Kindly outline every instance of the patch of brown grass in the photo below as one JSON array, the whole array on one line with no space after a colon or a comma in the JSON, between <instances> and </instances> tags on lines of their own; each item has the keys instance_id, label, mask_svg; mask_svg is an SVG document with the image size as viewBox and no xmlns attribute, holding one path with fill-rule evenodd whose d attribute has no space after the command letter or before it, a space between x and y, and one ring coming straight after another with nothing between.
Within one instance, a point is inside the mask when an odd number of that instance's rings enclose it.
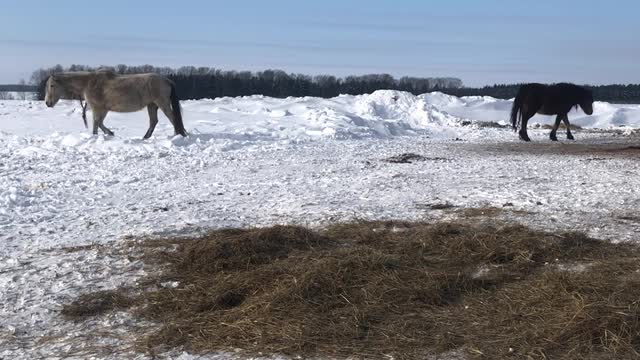
<instances>
[{"instance_id":1,"label":"patch of brown grass","mask_svg":"<svg viewBox=\"0 0 640 360\"><path fill-rule=\"evenodd\" d=\"M417 161L424 161L427 159L423 156L418 154L412 153L403 153L403 154L392 156L388 158L387 157L384 161L391 163L411 163Z\"/></svg>"},{"instance_id":2,"label":"patch of brown grass","mask_svg":"<svg viewBox=\"0 0 640 360\"><path fill-rule=\"evenodd\" d=\"M426 157L418 154L412 153L403 153L398 155L392 156L385 159L383 161L391 163L408 164L420 161L449 161L449 159L441 157Z\"/></svg>"},{"instance_id":3,"label":"patch of brown grass","mask_svg":"<svg viewBox=\"0 0 640 360\"><path fill-rule=\"evenodd\" d=\"M434 203L418 204L415 206L421 209L432 210L445 210L450 209L458 207L457 206L447 202L443 203Z\"/></svg>"},{"instance_id":4,"label":"patch of brown grass","mask_svg":"<svg viewBox=\"0 0 640 360\"><path fill-rule=\"evenodd\" d=\"M625 214L617 216L618 219L627 221L640 223L640 215L632 214Z\"/></svg>"},{"instance_id":5,"label":"patch of brown grass","mask_svg":"<svg viewBox=\"0 0 640 360\"><path fill-rule=\"evenodd\" d=\"M82 295L77 299L71 303L64 306L61 312L64 317L71 320L82 320L86 318L101 315L114 310L124 310L134 305L137 300L127 295L125 289L115 289L96 292Z\"/></svg>"},{"instance_id":6,"label":"patch of brown grass","mask_svg":"<svg viewBox=\"0 0 640 360\"><path fill-rule=\"evenodd\" d=\"M150 278L138 299L138 315L159 324L157 331L138 339L141 350L164 346L183 346L194 353L242 348L247 354L276 353L305 357L322 356L413 359L460 349L469 357L490 358L626 358L640 356L640 329L638 307L640 300L640 251L633 245L601 242L576 233L557 235L535 231L521 226L410 223L389 221L339 224L318 232L299 227L279 226L263 229L215 231L193 240L175 240L176 250L165 251L168 241L146 255L150 263L163 263L166 268L162 275ZM159 285L167 281L178 281L178 288L165 288ZM151 239L145 246L154 246Z\"/></svg>"},{"instance_id":7,"label":"patch of brown grass","mask_svg":"<svg viewBox=\"0 0 640 360\"><path fill-rule=\"evenodd\" d=\"M640 358L640 329L638 308L640 304L640 278L637 273L639 259L626 259L594 263L585 271L559 271L555 269L546 269L536 276L508 284L494 293L487 293L464 299L465 313L473 321L459 321L457 326L464 327L465 347L477 349L487 358L502 358L509 354L516 358L563 359L602 359L606 358L627 359ZM494 347L486 346L492 342Z\"/></svg>"},{"instance_id":8,"label":"patch of brown grass","mask_svg":"<svg viewBox=\"0 0 640 360\"><path fill-rule=\"evenodd\" d=\"M479 128L500 128L502 129L511 128L511 125L501 124L499 122L491 121L474 121L466 120L461 122L462 127L463 126L475 126Z\"/></svg>"},{"instance_id":9,"label":"patch of brown grass","mask_svg":"<svg viewBox=\"0 0 640 360\"><path fill-rule=\"evenodd\" d=\"M500 215L503 211L503 209L495 207L489 206L484 207L478 207L464 208L457 211L460 217L466 218L487 217L494 217Z\"/></svg>"}]
</instances>

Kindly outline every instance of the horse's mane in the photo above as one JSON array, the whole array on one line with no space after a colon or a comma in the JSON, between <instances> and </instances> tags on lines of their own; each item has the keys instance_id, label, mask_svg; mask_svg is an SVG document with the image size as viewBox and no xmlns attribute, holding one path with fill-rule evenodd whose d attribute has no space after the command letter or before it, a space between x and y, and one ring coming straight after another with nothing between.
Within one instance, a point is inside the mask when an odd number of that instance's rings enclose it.
<instances>
[{"instance_id":1,"label":"horse's mane","mask_svg":"<svg viewBox=\"0 0 640 360\"><path fill-rule=\"evenodd\" d=\"M593 100L593 94L591 90L583 86L581 86L571 83L561 82L563 83L557 83L552 85L562 89L562 90L570 93L572 98L573 98L578 102L589 99ZM578 106L576 103L576 110Z\"/></svg>"},{"instance_id":2,"label":"horse's mane","mask_svg":"<svg viewBox=\"0 0 640 360\"><path fill-rule=\"evenodd\" d=\"M52 74L51 76L57 79L66 79L81 76L89 76L91 73L87 71L79 71L75 72L63 72Z\"/></svg>"},{"instance_id":3,"label":"horse's mane","mask_svg":"<svg viewBox=\"0 0 640 360\"><path fill-rule=\"evenodd\" d=\"M108 79L112 79L116 77L117 75L114 71L108 68L100 68L93 73L98 74L107 77Z\"/></svg>"}]
</instances>

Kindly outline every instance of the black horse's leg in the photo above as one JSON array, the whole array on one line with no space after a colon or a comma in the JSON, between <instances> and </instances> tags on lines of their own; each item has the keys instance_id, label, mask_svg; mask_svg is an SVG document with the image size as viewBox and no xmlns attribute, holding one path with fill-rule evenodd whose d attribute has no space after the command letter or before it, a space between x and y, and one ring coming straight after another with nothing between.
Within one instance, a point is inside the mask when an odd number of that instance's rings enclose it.
<instances>
[{"instance_id":1,"label":"black horse's leg","mask_svg":"<svg viewBox=\"0 0 640 360\"><path fill-rule=\"evenodd\" d=\"M567 139L570 140L574 140L574 138L571 132L570 128L570 124L568 118L568 114L565 114L563 118L564 123L567 129Z\"/></svg>"},{"instance_id":2,"label":"black horse's leg","mask_svg":"<svg viewBox=\"0 0 640 360\"><path fill-rule=\"evenodd\" d=\"M524 111L523 111L522 115L521 128L519 132L519 136L521 140L526 141L531 141L527 133L527 126L528 120L534 115Z\"/></svg>"},{"instance_id":3,"label":"black horse's leg","mask_svg":"<svg viewBox=\"0 0 640 360\"><path fill-rule=\"evenodd\" d=\"M554 126L553 127L550 134L550 139L553 141L557 141L557 138L556 133L559 126L564 117L562 116L564 115L557 115Z\"/></svg>"}]
</instances>

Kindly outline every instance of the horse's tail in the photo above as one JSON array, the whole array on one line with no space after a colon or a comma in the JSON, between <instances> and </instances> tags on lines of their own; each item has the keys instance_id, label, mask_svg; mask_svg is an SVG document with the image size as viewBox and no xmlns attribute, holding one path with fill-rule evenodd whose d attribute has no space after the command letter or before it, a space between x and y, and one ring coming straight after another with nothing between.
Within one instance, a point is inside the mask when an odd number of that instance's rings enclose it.
<instances>
[{"instance_id":1,"label":"horse's tail","mask_svg":"<svg viewBox=\"0 0 640 360\"><path fill-rule=\"evenodd\" d=\"M522 116L523 89L521 86L514 100L511 112L510 119L513 128L516 132L521 122Z\"/></svg>"},{"instance_id":2,"label":"horse's tail","mask_svg":"<svg viewBox=\"0 0 640 360\"><path fill-rule=\"evenodd\" d=\"M172 110L174 121L174 125L176 133L187 137L187 133L184 127L181 111L181 107L176 93L175 84L171 82L171 90L170 97Z\"/></svg>"}]
</instances>

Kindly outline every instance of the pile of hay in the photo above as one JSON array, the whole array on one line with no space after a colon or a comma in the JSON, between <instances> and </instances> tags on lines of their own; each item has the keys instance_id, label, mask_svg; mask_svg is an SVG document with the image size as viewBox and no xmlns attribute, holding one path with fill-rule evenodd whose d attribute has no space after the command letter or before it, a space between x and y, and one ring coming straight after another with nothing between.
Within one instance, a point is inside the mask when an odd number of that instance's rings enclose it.
<instances>
[{"instance_id":1,"label":"pile of hay","mask_svg":"<svg viewBox=\"0 0 640 360\"><path fill-rule=\"evenodd\" d=\"M150 263L165 267L161 275L147 280L141 293L129 302L120 298L114 307L137 304L131 311L158 324L157 331L139 338L141 348L152 349L164 346L181 347L194 352L241 349L248 354L266 353L308 357L312 356L421 358L454 350L463 351L468 357L497 358L624 358L640 356L640 327L638 309L640 302L640 252L636 246L596 241L575 233L558 236L517 226L372 222L337 225L321 231L289 226L244 230L221 230L193 240L170 240L150 244L175 245L170 251L159 247L146 255ZM77 314L82 303L81 298L73 304ZM178 282L175 288L161 287L168 282Z\"/></svg>"}]
</instances>

